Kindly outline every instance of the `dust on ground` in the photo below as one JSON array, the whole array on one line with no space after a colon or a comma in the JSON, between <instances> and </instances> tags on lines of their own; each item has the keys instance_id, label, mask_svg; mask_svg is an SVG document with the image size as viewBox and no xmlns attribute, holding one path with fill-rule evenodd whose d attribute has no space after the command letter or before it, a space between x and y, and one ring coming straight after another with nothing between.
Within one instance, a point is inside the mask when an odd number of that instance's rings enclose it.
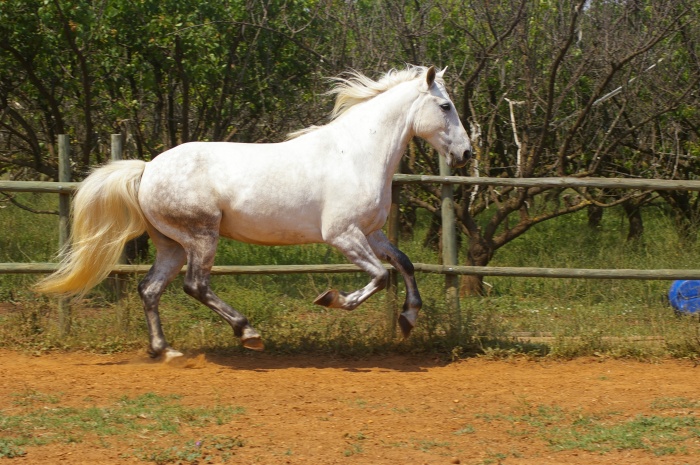
<instances>
[{"instance_id":1,"label":"dust on ground","mask_svg":"<svg viewBox=\"0 0 700 465\"><path fill-rule=\"evenodd\" d=\"M610 450L603 453L580 450L554 450L542 435L513 419L529 409L551 407L585 416L600 415L621 420L660 413L652 407L661 399L686 398L700 402L699 368L689 361L667 360L656 363L589 358L570 361L532 360L489 361L478 357L451 363L427 357L393 356L347 359L324 356L279 356L253 353L245 355L192 354L169 364L151 360L144 352L103 355L84 353L54 353L35 355L0 350L0 412L11 412L18 392L60 393L60 405L75 407L110 405L120 398L146 394L177 395L183 404L201 407L227 405L242 407L243 413L225 424L209 426L204 430L184 429L170 435L142 436L149 446L197 439L207 434L240 438L241 444L227 463L242 464L534 464L671 464L700 463L700 436L685 440L683 453L658 456L648 450ZM98 464L145 463L132 453L133 443L109 438L109 444L87 441L27 447L25 456L3 460L19 464ZM699 409L674 414L697 415ZM218 463L217 458L192 463Z\"/></svg>"}]
</instances>

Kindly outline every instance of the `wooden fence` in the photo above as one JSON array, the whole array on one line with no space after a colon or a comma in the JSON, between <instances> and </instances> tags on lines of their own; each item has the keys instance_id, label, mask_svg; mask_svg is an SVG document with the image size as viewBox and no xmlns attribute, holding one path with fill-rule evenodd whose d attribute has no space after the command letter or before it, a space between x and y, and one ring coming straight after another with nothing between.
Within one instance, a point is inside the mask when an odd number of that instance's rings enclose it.
<instances>
[{"instance_id":1,"label":"wooden fence","mask_svg":"<svg viewBox=\"0 0 700 465\"><path fill-rule=\"evenodd\" d=\"M392 203L388 225L388 237L394 243L398 243L399 199L399 188L400 184L423 183L438 183L442 185L442 203L441 207L443 247L442 265L415 263L415 269L419 272L445 274L447 303L458 323L461 319L457 286L458 275L505 276L555 278L667 280L684 279L700 279L700 270L674 269L596 269L459 266L457 260L457 234L453 204L453 185L578 188L586 187L649 190L677 190L700 191L700 181L556 177L552 178L490 178L450 176L449 168L441 157L440 176L396 174L393 179L394 185ZM67 136L61 135L59 139L59 182L23 181L0 181L0 192L30 192L59 194L59 231L60 245L64 244L68 235L69 221L69 200L72 193L80 184L76 182L70 182L70 149ZM362 271L353 264L330 264L325 265L215 266L211 274L280 274L303 273L344 273ZM0 274L37 274L53 272L57 267L55 263L0 263ZM134 265L118 264L113 269L112 274L145 274L151 265ZM112 135L112 160L121 159L122 144L121 135ZM390 266L386 267L392 271L389 289L391 306L396 306L397 275ZM59 312L62 326L68 332L70 324L70 314L68 309Z\"/></svg>"}]
</instances>

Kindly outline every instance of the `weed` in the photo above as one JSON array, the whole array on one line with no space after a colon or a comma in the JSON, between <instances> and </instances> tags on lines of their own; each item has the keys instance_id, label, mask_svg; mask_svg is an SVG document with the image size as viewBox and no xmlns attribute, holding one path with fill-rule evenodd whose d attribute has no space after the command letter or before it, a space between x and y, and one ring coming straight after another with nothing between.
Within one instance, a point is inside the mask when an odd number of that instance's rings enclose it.
<instances>
[{"instance_id":1,"label":"weed","mask_svg":"<svg viewBox=\"0 0 700 465\"><path fill-rule=\"evenodd\" d=\"M417 440L415 447L419 450L423 452L427 452L435 448L441 448L450 446L450 442L442 442L434 440Z\"/></svg>"},{"instance_id":2,"label":"weed","mask_svg":"<svg viewBox=\"0 0 700 465\"><path fill-rule=\"evenodd\" d=\"M346 433L344 436L345 439L349 441L348 448L344 449L343 455L347 457L354 455L359 454L363 452L363 448L360 442L366 440L367 436L361 431L354 434L350 433Z\"/></svg>"},{"instance_id":3,"label":"weed","mask_svg":"<svg viewBox=\"0 0 700 465\"><path fill-rule=\"evenodd\" d=\"M345 457L349 457L353 455L360 454L364 452L362 447L360 444L354 443L349 445L349 447L344 450L343 454Z\"/></svg>"},{"instance_id":4,"label":"weed","mask_svg":"<svg viewBox=\"0 0 700 465\"><path fill-rule=\"evenodd\" d=\"M476 430L473 426L469 425L465 426L466 427L461 428L453 433L453 434L457 435L474 434Z\"/></svg>"},{"instance_id":5,"label":"weed","mask_svg":"<svg viewBox=\"0 0 700 465\"><path fill-rule=\"evenodd\" d=\"M21 441L17 441L9 440L2 438L0 441L0 457L13 458L20 457L26 455L25 450L21 446L23 445Z\"/></svg>"},{"instance_id":6,"label":"weed","mask_svg":"<svg viewBox=\"0 0 700 465\"><path fill-rule=\"evenodd\" d=\"M343 436L347 439L356 440L363 440L367 439L367 438L364 433L360 431L361 432L359 432L355 434L347 433Z\"/></svg>"},{"instance_id":7,"label":"weed","mask_svg":"<svg viewBox=\"0 0 700 465\"><path fill-rule=\"evenodd\" d=\"M202 439L196 441L192 440L186 441L184 445L175 444L167 447L158 447L150 446L136 450L133 455L145 461L150 461L159 465L171 463L200 463L202 460L204 463L227 462L235 454L235 450L245 445L245 442L238 437L234 437L218 435L216 436L206 436Z\"/></svg>"}]
</instances>

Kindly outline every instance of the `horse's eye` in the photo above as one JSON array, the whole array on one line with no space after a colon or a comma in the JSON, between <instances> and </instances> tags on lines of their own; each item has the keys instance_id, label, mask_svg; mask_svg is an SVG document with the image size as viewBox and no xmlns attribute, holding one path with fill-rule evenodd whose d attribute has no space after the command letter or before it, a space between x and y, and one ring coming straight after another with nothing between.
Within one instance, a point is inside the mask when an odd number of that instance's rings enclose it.
<instances>
[{"instance_id":1,"label":"horse's eye","mask_svg":"<svg viewBox=\"0 0 700 465\"><path fill-rule=\"evenodd\" d=\"M440 104L441 109L445 111L449 111L451 108L451 107L450 103L442 103L444 104Z\"/></svg>"}]
</instances>

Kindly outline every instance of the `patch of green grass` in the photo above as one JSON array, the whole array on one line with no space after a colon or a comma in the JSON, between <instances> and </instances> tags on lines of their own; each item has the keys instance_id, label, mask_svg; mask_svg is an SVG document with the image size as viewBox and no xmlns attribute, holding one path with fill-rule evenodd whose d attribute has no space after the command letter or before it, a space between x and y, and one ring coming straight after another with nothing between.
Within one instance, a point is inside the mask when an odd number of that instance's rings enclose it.
<instances>
[{"instance_id":1,"label":"patch of green grass","mask_svg":"<svg viewBox=\"0 0 700 465\"><path fill-rule=\"evenodd\" d=\"M360 454L364 452L362 441L366 440L367 436L361 431L354 434L350 433L346 433L344 436L345 440L348 441L348 446L344 449L343 454L345 457L349 457L353 455Z\"/></svg>"},{"instance_id":2,"label":"patch of green grass","mask_svg":"<svg viewBox=\"0 0 700 465\"><path fill-rule=\"evenodd\" d=\"M349 444L347 448L343 451L343 456L348 457L355 455L360 454L364 452L362 445L357 443L351 443L353 444Z\"/></svg>"},{"instance_id":3,"label":"patch of green grass","mask_svg":"<svg viewBox=\"0 0 700 465\"><path fill-rule=\"evenodd\" d=\"M423 452L428 452L436 448L446 448L451 446L449 442L433 440L434 439L424 439L420 440L415 440L415 447L419 450Z\"/></svg>"},{"instance_id":4,"label":"patch of green grass","mask_svg":"<svg viewBox=\"0 0 700 465\"><path fill-rule=\"evenodd\" d=\"M20 407L31 407L36 405L53 404L57 404L61 401L59 395L42 393L35 390L28 390L24 392L12 394L13 401L13 405Z\"/></svg>"},{"instance_id":5,"label":"patch of green grass","mask_svg":"<svg viewBox=\"0 0 700 465\"><path fill-rule=\"evenodd\" d=\"M691 399L683 397L667 397L663 398L656 399L652 402L650 407L655 410L674 409L700 409L700 399Z\"/></svg>"},{"instance_id":6,"label":"patch of green grass","mask_svg":"<svg viewBox=\"0 0 700 465\"><path fill-rule=\"evenodd\" d=\"M667 355L694 358L700 357L699 323L697 318L677 318L667 302L666 296L671 283L667 280L623 280L486 277L489 293L488 297L464 300L463 305L473 324L473 334L478 335L486 347L514 345L509 336L516 332L550 336L555 340L547 342L547 355L565 357L600 354L648 359ZM586 213L582 212L538 225L524 235L497 251L491 265L572 268L634 268L645 269L666 268L697 269L695 258L700 251L700 242L690 242L679 237L674 222L658 208L645 210L645 234L641 241L630 243L626 241L627 223L623 209L607 209L600 229L592 230L588 227Z\"/></svg>"},{"instance_id":7,"label":"patch of green grass","mask_svg":"<svg viewBox=\"0 0 700 465\"><path fill-rule=\"evenodd\" d=\"M664 299L670 281L558 279L501 277L486 277L488 296L461 298L463 328L453 328L454 319L444 301L444 276L419 272L417 279L425 303L412 337L403 341L395 326L395 318L387 309L387 293L380 292L351 313L312 305L313 299L330 286L346 291L363 287L369 278L363 273L317 275L295 274L285 275L213 276L212 286L223 299L242 312L261 333L268 351L280 353L312 352L362 356L385 352L438 353L453 360L479 352L494 358L551 356L566 358L587 355L649 359L668 356L700 359L700 321L696 318L677 318ZM574 268L696 268L694 257L700 255L700 241L688 244L678 237L673 222L659 209L645 211L645 239L632 245L625 243L626 223L622 209L609 209L597 231L587 228L585 211L542 223L496 252L491 266L569 267ZM127 298L118 304L111 303L111 292L107 286L98 286L84 301L73 304L72 334L60 336L56 301L29 291L36 275L0 275L0 346L39 352L57 349L115 352L147 347L147 331L137 290L138 276L127 280ZM165 292L160 306L167 340L177 349L234 352L243 351L229 326L213 312L182 292L182 278L178 278ZM35 215L10 206L0 209L0 221L6 233L0 240L0 261L49 261L56 251L57 219L54 215ZM347 263L339 253L325 244L282 247L262 247L222 239L216 258L216 264L246 264ZM403 237L399 245L414 262L440 263L438 250L423 245L430 218L420 211L413 238ZM56 196L22 194L20 200L38 210L55 209ZM548 341L532 342L515 338L514 334L547 335ZM464 263L467 240L462 238L460 263ZM399 307L406 292L399 277Z\"/></svg>"},{"instance_id":8,"label":"patch of green grass","mask_svg":"<svg viewBox=\"0 0 700 465\"><path fill-rule=\"evenodd\" d=\"M448 442L444 441L440 441L433 439L424 439L412 438L406 441L391 442L386 445L390 447L401 448L410 448L424 452L429 452L434 449L441 448L448 448L452 445Z\"/></svg>"},{"instance_id":9,"label":"patch of green grass","mask_svg":"<svg viewBox=\"0 0 700 465\"><path fill-rule=\"evenodd\" d=\"M561 428L552 428L547 433L547 440L555 450L579 449L596 452L606 452L610 450L646 450L658 455L684 454L688 452L685 441L692 438L697 438L700 420L690 417L672 417L639 415L634 418L615 424L606 424L590 421L582 422Z\"/></svg>"},{"instance_id":10,"label":"patch of green grass","mask_svg":"<svg viewBox=\"0 0 700 465\"><path fill-rule=\"evenodd\" d=\"M484 459L480 462L480 465L491 465L500 464L507 459L509 455L504 453L495 453L487 453L488 457Z\"/></svg>"},{"instance_id":11,"label":"patch of green grass","mask_svg":"<svg viewBox=\"0 0 700 465\"><path fill-rule=\"evenodd\" d=\"M478 417L487 421L503 421L513 424L509 434L516 436L536 436L542 439L554 450L582 450L591 452L604 453L614 450L642 450L658 455L668 455L696 453L696 441L700 436L700 419L686 414L678 415L638 415L632 418L620 418L618 414L613 413L594 415L585 415L578 411L567 411L557 406L540 405L536 406L525 404L518 408L523 412L507 415L479 415ZM655 405L669 405L664 399Z\"/></svg>"},{"instance_id":12,"label":"patch of green grass","mask_svg":"<svg viewBox=\"0 0 700 465\"><path fill-rule=\"evenodd\" d=\"M107 438L137 443L144 434L178 437L181 427L202 428L211 425L220 425L228 423L236 416L245 413L242 407L218 406L210 408L182 406L179 396L165 396L149 393L133 398L123 397L109 406L96 406L85 408L75 408L60 405L60 396L32 391L15 395L14 408L10 411L0 411L0 457L10 457L23 455L26 448L53 443L81 442L85 439L98 437L104 445ZM210 438L209 442L215 449L217 444L224 448L226 441L222 438L215 440Z\"/></svg>"}]
</instances>

